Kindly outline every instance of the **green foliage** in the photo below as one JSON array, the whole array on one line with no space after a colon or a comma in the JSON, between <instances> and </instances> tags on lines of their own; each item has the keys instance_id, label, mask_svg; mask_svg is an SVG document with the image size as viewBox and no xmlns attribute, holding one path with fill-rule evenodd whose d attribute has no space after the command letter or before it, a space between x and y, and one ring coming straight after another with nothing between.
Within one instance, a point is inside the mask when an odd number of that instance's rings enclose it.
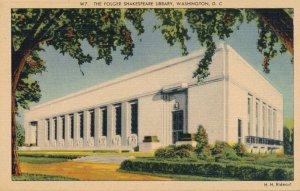
<instances>
[{"instance_id":1,"label":"green foliage","mask_svg":"<svg viewBox=\"0 0 300 191\"><path fill-rule=\"evenodd\" d=\"M180 149L176 151L175 154L180 158L187 158L191 157L191 151L190 151L186 149Z\"/></svg>"},{"instance_id":2,"label":"green foliage","mask_svg":"<svg viewBox=\"0 0 300 191\"><path fill-rule=\"evenodd\" d=\"M29 174L25 173L20 176L12 176L12 180L15 181L58 181L60 180L65 181L69 180L72 181L77 180L79 179L73 178L72 178L60 176L43 175L39 174Z\"/></svg>"},{"instance_id":3,"label":"green foliage","mask_svg":"<svg viewBox=\"0 0 300 191\"><path fill-rule=\"evenodd\" d=\"M179 145L174 148L177 150L185 149L190 151L194 151L195 149L192 145L188 144L181 144L183 145Z\"/></svg>"},{"instance_id":4,"label":"green foliage","mask_svg":"<svg viewBox=\"0 0 300 191\"><path fill-rule=\"evenodd\" d=\"M243 157L244 156L246 152L246 148L245 148L244 144L240 143L235 143L237 144L233 145L233 147L232 147L236 153L236 155L240 156L238 157Z\"/></svg>"},{"instance_id":5,"label":"green foliage","mask_svg":"<svg viewBox=\"0 0 300 191\"><path fill-rule=\"evenodd\" d=\"M283 122L285 127L286 127L290 130L292 130L294 127L294 119L288 118L285 117Z\"/></svg>"},{"instance_id":6,"label":"green foliage","mask_svg":"<svg viewBox=\"0 0 300 191\"><path fill-rule=\"evenodd\" d=\"M221 141L216 141L214 147L212 149L212 155L216 155L221 153L223 152L225 148L229 148L230 146L227 142Z\"/></svg>"},{"instance_id":7,"label":"green foliage","mask_svg":"<svg viewBox=\"0 0 300 191\"><path fill-rule=\"evenodd\" d=\"M283 130L283 140L284 154L293 155L293 139L294 135L293 134L293 130L292 133L292 137L290 131L287 127L284 127Z\"/></svg>"},{"instance_id":8,"label":"green foliage","mask_svg":"<svg viewBox=\"0 0 300 191\"><path fill-rule=\"evenodd\" d=\"M239 160L239 156L238 158L236 151L226 142L220 141L216 141L215 145L214 146L211 151L212 151L212 155L214 156L216 161L218 161L220 159L226 159L235 160Z\"/></svg>"},{"instance_id":9,"label":"green foliage","mask_svg":"<svg viewBox=\"0 0 300 191\"><path fill-rule=\"evenodd\" d=\"M19 146L19 147L24 145L25 139L25 133L23 127L19 124L17 124L16 129L16 145Z\"/></svg>"},{"instance_id":10,"label":"green foliage","mask_svg":"<svg viewBox=\"0 0 300 191\"><path fill-rule=\"evenodd\" d=\"M243 21L243 16L241 10L235 9L187 9L185 13L186 18L188 23L192 29L193 32L197 33L198 40L201 46L205 46L207 48L203 58L199 62L198 68L194 73L194 77L197 77L199 81L209 76L209 65L211 62L216 49L215 41L215 37L223 40L231 36L229 35L239 26L237 25Z\"/></svg>"},{"instance_id":11,"label":"green foliage","mask_svg":"<svg viewBox=\"0 0 300 191\"><path fill-rule=\"evenodd\" d=\"M291 153L294 154L294 129L293 127L291 134Z\"/></svg>"},{"instance_id":12,"label":"green foliage","mask_svg":"<svg viewBox=\"0 0 300 191\"><path fill-rule=\"evenodd\" d=\"M192 156L192 152L194 148L192 146L186 145L181 145L179 146L169 146L162 148L157 149L154 154L154 155L156 158L167 159L184 158L189 158Z\"/></svg>"},{"instance_id":13,"label":"green foliage","mask_svg":"<svg viewBox=\"0 0 300 191\"><path fill-rule=\"evenodd\" d=\"M26 64L18 81L16 100L16 108L21 107L27 109L30 102L38 102L41 96L40 88L37 82L30 77L33 75L45 71L45 64L43 60L39 58L39 52L43 51L42 46L52 46L63 55L67 54L76 60L82 73L80 66L84 63L90 63L93 58L82 50L81 46L83 41L87 41L91 46L98 50L98 55L96 60L104 60L107 65L113 62L112 53L119 50L126 60L132 55L135 45L132 37L132 33L127 25L131 24L135 27L138 36L145 32L143 24L145 11L152 11L160 23L154 26L154 30L160 30L167 43L172 46L176 44L180 46L183 56L188 54L186 43L190 38L188 28L191 28L193 33L196 33L200 45L206 48L204 56L200 61L194 75L200 81L209 75L209 66L216 49L215 40L219 39L223 40L229 37L234 31L239 29L239 25L245 20L248 22L254 21L257 23L259 38L257 45L258 50L265 56L264 65L264 70L268 72L269 60L278 54L287 51L276 35L255 11L254 9L174 9L168 8L166 9L12 9L11 15L12 47L12 60L17 62L21 54L17 54L28 51L31 53L26 59ZM290 9L283 10L291 15L293 11ZM13 65L12 69L15 70L17 66Z\"/></svg>"},{"instance_id":14,"label":"green foliage","mask_svg":"<svg viewBox=\"0 0 300 191\"><path fill-rule=\"evenodd\" d=\"M31 52L31 54L27 59L26 64L20 76L20 79L17 88L15 99L15 105L17 110L14 112L18 113L18 108L20 107L25 109L29 109L28 104L32 102L37 102L40 100L41 96L41 92L40 87L37 81L33 79L33 75L40 74L46 70L46 67L44 61L39 58L38 51L36 50Z\"/></svg>"},{"instance_id":15,"label":"green foliage","mask_svg":"<svg viewBox=\"0 0 300 191\"><path fill-rule=\"evenodd\" d=\"M257 23L256 24L258 29L259 38L257 42L257 47L258 51L262 53L264 57L264 60L262 64L264 72L268 73L270 72L269 65L271 59L278 55L278 53L283 53L287 51L287 50L283 43L281 42L276 34L264 20L262 17L258 16L256 11L252 9L244 9L244 13L248 23L249 22L253 21ZM291 13L292 9L285 9L285 12L290 13Z\"/></svg>"},{"instance_id":16,"label":"green foliage","mask_svg":"<svg viewBox=\"0 0 300 191\"><path fill-rule=\"evenodd\" d=\"M120 169L129 171L140 172L160 173L171 174L181 174L196 175L214 177L233 177L238 178L242 180L293 180L293 173L291 170L282 168L282 169L259 166L248 164L227 163L229 164L222 163L210 162L211 163L203 162L183 162L161 161L139 160L126 160L121 163ZM284 177L279 174L282 174L286 177Z\"/></svg>"},{"instance_id":17,"label":"green foliage","mask_svg":"<svg viewBox=\"0 0 300 191\"><path fill-rule=\"evenodd\" d=\"M26 156L21 156L20 159L21 162L36 164L45 164L52 163L65 162L69 159L64 158L60 158L46 157L36 157L36 156L34 157L30 156L32 157Z\"/></svg>"},{"instance_id":18,"label":"green foliage","mask_svg":"<svg viewBox=\"0 0 300 191\"><path fill-rule=\"evenodd\" d=\"M30 52L29 56L25 57L26 63L25 68L20 68L22 72L18 80L15 99L16 113L19 107L27 109L30 102L38 102L41 96L41 91L37 81L32 79L32 75L40 73L46 70L44 61L39 58L39 52L43 50L41 46L52 46L63 55L67 54L77 60L79 67L84 63L88 63L92 61L92 57L84 52L81 47L82 42L87 41L93 47L97 48L99 56L95 59L102 59L109 65L112 61L112 51L116 51L118 46L121 54L124 55L124 59L128 59L133 53L134 44L131 36L131 32L126 25L126 20L131 22L141 34L143 30L141 23L145 9L130 9L126 10L120 9L12 9L11 17L12 27L12 58L13 60L12 71L16 71L23 52Z\"/></svg>"},{"instance_id":19,"label":"green foliage","mask_svg":"<svg viewBox=\"0 0 300 191\"><path fill-rule=\"evenodd\" d=\"M43 154L27 153L22 153L22 152L18 154L19 156L24 157L41 158L47 158L64 159L75 159L79 157L85 156L86 155L77 154L79 155L73 154Z\"/></svg>"},{"instance_id":20,"label":"green foliage","mask_svg":"<svg viewBox=\"0 0 300 191\"><path fill-rule=\"evenodd\" d=\"M198 130L197 128L196 139L197 143L196 147L195 152L198 157L199 158L204 159L211 155L210 153L210 149L208 145L208 136L206 132L206 131L202 125L199 125Z\"/></svg>"},{"instance_id":21,"label":"green foliage","mask_svg":"<svg viewBox=\"0 0 300 191\"><path fill-rule=\"evenodd\" d=\"M216 161L221 160L219 159L235 160L240 160L240 159L237 155L235 151L231 148L229 147L225 147L223 151L221 153L214 155Z\"/></svg>"}]
</instances>

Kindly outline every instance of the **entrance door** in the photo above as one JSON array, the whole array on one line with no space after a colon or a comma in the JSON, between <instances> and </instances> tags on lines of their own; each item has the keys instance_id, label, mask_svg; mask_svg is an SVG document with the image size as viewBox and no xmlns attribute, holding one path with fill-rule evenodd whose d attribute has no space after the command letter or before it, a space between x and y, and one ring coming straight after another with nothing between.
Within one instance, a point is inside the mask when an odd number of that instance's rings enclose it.
<instances>
[{"instance_id":1,"label":"entrance door","mask_svg":"<svg viewBox=\"0 0 300 191\"><path fill-rule=\"evenodd\" d=\"M172 119L173 123L172 127L173 133L173 141L172 139L173 144L177 142L182 135L183 133L183 121L184 119L183 110L177 110L179 111L174 111L173 114Z\"/></svg>"}]
</instances>

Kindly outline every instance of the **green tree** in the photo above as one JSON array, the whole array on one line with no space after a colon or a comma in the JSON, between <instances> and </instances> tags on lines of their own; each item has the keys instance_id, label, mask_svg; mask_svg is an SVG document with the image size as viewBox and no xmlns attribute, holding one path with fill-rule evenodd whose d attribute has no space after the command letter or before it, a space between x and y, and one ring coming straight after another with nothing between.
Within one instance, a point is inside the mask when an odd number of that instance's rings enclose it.
<instances>
[{"instance_id":1,"label":"green tree","mask_svg":"<svg viewBox=\"0 0 300 191\"><path fill-rule=\"evenodd\" d=\"M232 148L234 149L232 150L235 150L237 156L242 157L244 156L246 152L246 148L244 144L242 143L237 143L235 144L234 144Z\"/></svg>"},{"instance_id":2,"label":"green tree","mask_svg":"<svg viewBox=\"0 0 300 191\"><path fill-rule=\"evenodd\" d=\"M23 127L19 124L17 124L16 129L16 142L17 146L23 146L25 141L25 133Z\"/></svg>"},{"instance_id":3,"label":"green tree","mask_svg":"<svg viewBox=\"0 0 300 191\"><path fill-rule=\"evenodd\" d=\"M284 154L288 154L288 155L292 154L293 150L293 146L292 144L290 130L286 127L284 127L283 130L283 140Z\"/></svg>"},{"instance_id":4,"label":"green tree","mask_svg":"<svg viewBox=\"0 0 300 191\"><path fill-rule=\"evenodd\" d=\"M12 117L11 137L12 143L12 175L21 175L16 148L16 126L15 115L20 107L26 108L29 102L38 101L40 96L40 90L38 84L30 79L29 71L34 67L42 69L45 65L38 55L43 46L52 46L63 55L66 54L77 60L79 67L84 63L88 63L92 61L92 57L84 52L81 47L81 43L85 40L93 47L97 49L98 55L97 60L103 59L109 65L112 61L112 52L119 49L126 60L133 54L134 43L131 36L132 36L127 24L130 23L137 29L138 36L144 32L143 22L144 13L150 9L12 9L11 13L12 33L11 45L12 59L11 91L12 99L11 107ZM159 21L158 25L154 26L154 30L160 30L169 45L179 44L182 50L183 55L188 54L185 42L190 39L186 24L197 34L198 40L200 45L206 47L206 51L204 57L200 60L198 69L195 71L194 76L201 80L209 75L208 67L216 50L215 37L222 39L228 38L238 27L240 23L245 22L256 21L260 37L257 43L258 50L264 55L264 70L268 72L269 60L275 56L279 52L285 52L288 50L293 55L293 20L289 15L292 10L274 9L173 9L155 9L152 10Z\"/></svg>"},{"instance_id":5,"label":"green tree","mask_svg":"<svg viewBox=\"0 0 300 191\"><path fill-rule=\"evenodd\" d=\"M294 129L293 127L291 134L291 153L293 156L294 152Z\"/></svg>"},{"instance_id":6,"label":"green tree","mask_svg":"<svg viewBox=\"0 0 300 191\"><path fill-rule=\"evenodd\" d=\"M208 137L207 133L205 129L202 125L199 125L198 129L197 130L196 136L197 146L196 144L195 152L199 158L203 159L208 157L210 154L210 150L208 144Z\"/></svg>"}]
</instances>

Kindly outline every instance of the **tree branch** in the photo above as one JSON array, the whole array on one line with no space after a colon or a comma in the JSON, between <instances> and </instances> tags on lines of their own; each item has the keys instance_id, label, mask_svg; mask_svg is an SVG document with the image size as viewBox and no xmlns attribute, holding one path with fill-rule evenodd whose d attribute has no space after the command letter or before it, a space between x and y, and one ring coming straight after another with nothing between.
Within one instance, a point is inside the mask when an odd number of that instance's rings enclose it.
<instances>
[{"instance_id":1,"label":"tree branch","mask_svg":"<svg viewBox=\"0 0 300 191\"><path fill-rule=\"evenodd\" d=\"M56 21L64 12L64 10L63 9L59 9L59 11L53 16L55 17L51 19L45 26L46 27L42 27L46 30L40 30L42 31L38 34L37 35L36 40L39 41L44 38L44 36L48 33L51 28L51 27Z\"/></svg>"},{"instance_id":2,"label":"tree branch","mask_svg":"<svg viewBox=\"0 0 300 191\"><path fill-rule=\"evenodd\" d=\"M39 43L48 39L50 39L49 37L45 37L45 35L50 29L53 24L56 20L58 18L63 14L63 9L60 9L55 15L53 19L46 24L44 28L48 29L46 30L41 30L41 32L34 37L36 31L41 24L45 19L47 17L49 17L51 11L50 10L48 11L40 17L39 21L34 26L31 31L31 32L22 43L18 51L12 53L12 78L17 78L12 80L14 81L18 81L19 76L25 65L27 57L29 56L31 51L33 50L35 46L39 44ZM17 84L15 84L13 89L15 90L15 88Z\"/></svg>"},{"instance_id":3,"label":"tree branch","mask_svg":"<svg viewBox=\"0 0 300 191\"><path fill-rule=\"evenodd\" d=\"M293 40L294 40L293 35L293 20L284 10L280 9L255 9L256 13L258 13L266 23L272 30L284 45L291 54L294 55L294 51Z\"/></svg>"}]
</instances>

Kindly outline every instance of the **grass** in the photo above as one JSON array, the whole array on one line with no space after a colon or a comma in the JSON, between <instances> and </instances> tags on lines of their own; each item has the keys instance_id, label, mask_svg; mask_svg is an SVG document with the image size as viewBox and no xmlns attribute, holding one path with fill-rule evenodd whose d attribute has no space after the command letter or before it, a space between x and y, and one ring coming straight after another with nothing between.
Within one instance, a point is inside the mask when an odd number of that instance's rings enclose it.
<instances>
[{"instance_id":1,"label":"grass","mask_svg":"<svg viewBox=\"0 0 300 191\"><path fill-rule=\"evenodd\" d=\"M40 174L31 174L25 173L20 176L12 176L12 180L15 181L66 181L79 180L75 178L74 178L59 176L44 175Z\"/></svg>"},{"instance_id":2,"label":"grass","mask_svg":"<svg viewBox=\"0 0 300 191\"><path fill-rule=\"evenodd\" d=\"M163 177L169 178L174 181L229 181L240 180L238 179L224 177L220 178L216 177L210 177L198 176L188 175L172 174L154 173L142 172L128 171L120 169L117 171L122 172L123 172L135 174L150 175L154 176Z\"/></svg>"},{"instance_id":3,"label":"grass","mask_svg":"<svg viewBox=\"0 0 300 191\"><path fill-rule=\"evenodd\" d=\"M92 163L71 161L66 162L45 164L41 164L21 163L21 168L23 173L37 174L41 174L55 176L59 175L60 176L74 178L78 180L86 180L84 181L93 180L135 180L133 181L142 180L169 180L172 178L152 175L127 173L127 172L118 172L119 164L114 164ZM48 180L46 176L44 180Z\"/></svg>"},{"instance_id":4,"label":"grass","mask_svg":"<svg viewBox=\"0 0 300 191\"><path fill-rule=\"evenodd\" d=\"M238 162L245 163L259 165L272 167L289 168L294 168L294 160L293 156L281 155L276 154L272 154L270 155L264 155L258 156L260 155L253 155L255 156L241 158L241 161Z\"/></svg>"},{"instance_id":5,"label":"grass","mask_svg":"<svg viewBox=\"0 0 300 191\"><path fill-rule=\"evenodd\" d=\"M34 157L20 156L20 161L25 163L40 164L55 163L64 162L68 160L69 159L61 158L56 158L40 157Z\"/></svg>"},{"instance_id":6,"label":"grass","mask_svg":"<svg viewBox=\"0 0 300 191\"><path fill-rule=\"evenodd\" d=\"M48 151L19 151L20 161L21 161L22 171L30 174L24 174L23 177L13 177L13 180L68 180L68 177L78 180L189 180L202 181L239 180L237 179L219 177L209 177L186 175L180 175L156 173L136 172L129 172L122 170L118 170L120 164L108 164L92 163L69 161L69 159L91 155L98 155L129 156L134 156L138 158L135 160L143 160L154 161L159 160L153 157L153 153L137 152L98 151L61 150L57 151L50 150ZM272 167L293 168L294 164L294 160L292 156L274 154L262 155L253 155L241 158L239 161L235 161L225 160L220 162L225 163L232 163L249 164ZM196 158L191 158L189 159L159 159L177 163L175 161L186 162L206 162L204 161L200 161ZM48 177L47 175L55 176L53 177ZM39 174L46 174L44 175L37 175Z\"/></svg>"}]
</instances>

